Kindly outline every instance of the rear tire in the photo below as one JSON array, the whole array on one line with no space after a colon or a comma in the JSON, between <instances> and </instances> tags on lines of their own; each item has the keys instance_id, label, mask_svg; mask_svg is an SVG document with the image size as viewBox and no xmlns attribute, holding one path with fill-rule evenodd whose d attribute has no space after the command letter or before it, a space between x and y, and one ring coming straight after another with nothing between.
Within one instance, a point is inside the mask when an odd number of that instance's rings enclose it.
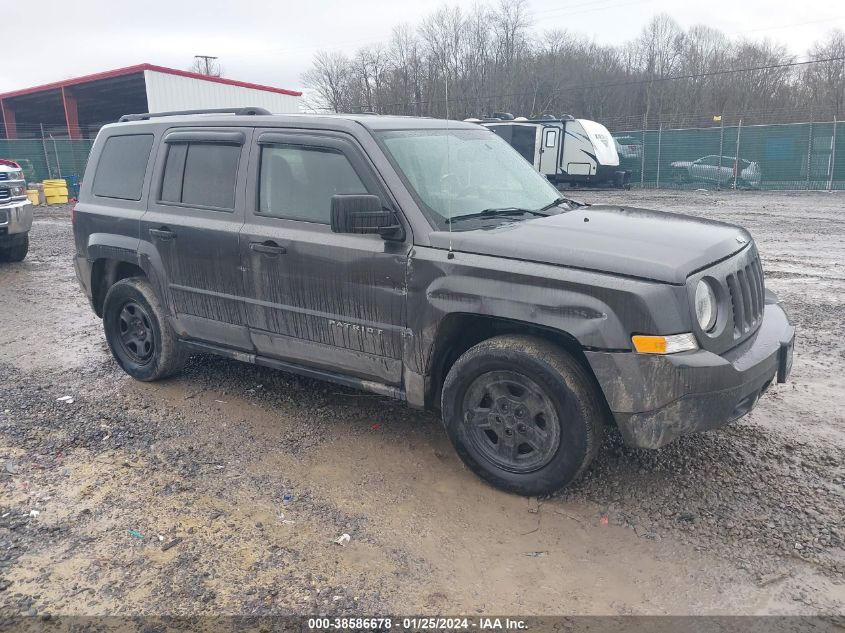
<instances>
[{"instance_id":1,"label":"rear tire","mask_svg":"<svg viewBox=\"0 0 845 633\"><path fill-rule=\"evenodd\" d=\"M124 371L132 377L142 381L153 381L168 377L181 370L188 357L168 322L164 311L149 282L144 277L133 277L118 281L107 292L104 303L103 320L105 335L112 354Z\"/></svg>"},{"instance_id":2,"label":"rear tire","mask_svg":"<svg viewBox=\"0 0 845 633\"><path fill-rule=\"evenodd\" d=\"M486 340L470 349L454 363L444 383L442 398L442 414L447 433L462 460L476 474L498 488L525 496L549 494L564 487L581 475L598 451L604 423L604 409L596 385L582 365L561 348L543 339L520 335L507 335Z\"/></svg>"},{"instance_id":3,"label":"rear tire","mask_svg":"<svg viewBox=\"0 0 845 633\"><path fill-rule=\"evenodd\" d=\"M24 238L15 245L0 249L0 260L11 262L19 262L24 260L28 252L29 246L28 233Z\"/></svg>"}]
</instances>

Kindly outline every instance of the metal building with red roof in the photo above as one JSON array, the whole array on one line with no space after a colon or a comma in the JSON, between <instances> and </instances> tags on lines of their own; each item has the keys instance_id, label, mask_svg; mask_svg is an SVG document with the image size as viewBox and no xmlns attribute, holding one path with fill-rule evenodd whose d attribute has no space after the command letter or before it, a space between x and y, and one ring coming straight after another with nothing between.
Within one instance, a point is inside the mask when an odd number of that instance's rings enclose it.
<instances>
[{"instance_id":1,"label":"metal building with red roof","mask_svg":"<svg viewBox=\"0 0 845 633\"><path fill-rule=\"evenodd\" d=\"M73 139L92 138L103 124L114 122L123 114L162 111L253 106L265 108L275 113L294 113L299 111L302 93L298 91L210 76L149 64L137 65L0 94L0 139L40 138L43 133Z\"/></svg>"}]
</instances>

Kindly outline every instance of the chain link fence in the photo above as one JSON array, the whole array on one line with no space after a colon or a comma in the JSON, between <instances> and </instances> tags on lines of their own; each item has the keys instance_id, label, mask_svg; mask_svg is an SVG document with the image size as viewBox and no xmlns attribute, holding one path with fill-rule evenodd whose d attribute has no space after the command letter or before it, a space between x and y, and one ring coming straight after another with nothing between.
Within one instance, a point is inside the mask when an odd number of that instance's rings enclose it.
<instances>
[{"instance_id":1,"label":"chain link fence","mask_svg":"<svg viewBox=\"0 0 845 633\"><path fill-rule=\"evenodd\" d=\"M743 126L740 120L736 125L698 128L611 129L616 142L622 168L631 170L633 185L648 188L749 188L775 190L822 190L845 189L845 122L816 122Z\"/></svg>"},{"instance_id":2,"label":"chain link fence","mask_svg":"<svg viewBox=\"0 0 845 633\"><path fill-rule=\"evenodd\" d=\"M65 178L72 189L81 181L92 145L94 140L75 140L50 137L6 140L0 138L0 158L12 160L20 164L24 171L27 182L34 183L49 179Z\"/></svg>"},{"instance_id":3,"label":"chain link fence","mask_svg":"<svg viewBox=\"0 0 845 633\"><path fill-rule=\"evenodd\" d=\"M608 125L617 143L621 167L632 172L631 184L647 188L748 188L794 190L820 190L845 189L845 122L817 122L759 125L744 125L740 123L707 127L631 129ZM93 143L92 139L76 140L45 135L41 138L0 140L0 157L15 160L24 168L28 182L40 182L46 179L65 178L71 183L80 182Z\"/></svg>"}]
</instances>

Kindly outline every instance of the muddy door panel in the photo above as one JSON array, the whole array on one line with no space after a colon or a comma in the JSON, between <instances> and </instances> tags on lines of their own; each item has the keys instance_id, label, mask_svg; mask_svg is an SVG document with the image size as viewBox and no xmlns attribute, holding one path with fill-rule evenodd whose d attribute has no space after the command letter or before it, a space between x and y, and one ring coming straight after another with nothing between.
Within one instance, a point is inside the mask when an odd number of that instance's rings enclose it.
<instances>
[{"instance_id":1,"label":"muddy door panel","mask_svg":"<svg viewBox=\"0 0 845 633\"><path fill-rule=\"evenodd\" d=\"M154 191L148 212L142 217L141 238L160 263L165 279L160 281L175 319L176 326L182 336L244 349L251 348L243 302L244 291L239 249L239 234L244 221L238 189L245 180L239 177L240 160L247 147L244 132L223 132L181 131L166 136L158 163L160 171L158 191Z\"/></svg>"},{"instance_id":2,"label":"muddy door panel","mask_svg":"<svg viewBox=\"0 0 845 633\"><path fill-rule=\"evenodd\" d=\"M255 175L255 211L249 214L239 240L249 306L248 317L252 339L257 353L390 384L400 384L402 372L402 340L405 323L405 278L408 246L404 243L387 242L376 235L346 235L332 233L329 224L331 195L378 192L354 147L334 138L302 137L294 133L271 133L260 136L249 173Z\"/></svg>"}]
</instances>

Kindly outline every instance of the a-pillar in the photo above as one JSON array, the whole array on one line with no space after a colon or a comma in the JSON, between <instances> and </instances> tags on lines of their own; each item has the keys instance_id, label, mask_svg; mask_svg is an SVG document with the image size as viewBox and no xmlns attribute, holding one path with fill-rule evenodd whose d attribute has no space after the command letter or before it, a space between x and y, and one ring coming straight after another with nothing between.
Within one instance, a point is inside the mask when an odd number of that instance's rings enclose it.
<instances>
[{"instance_id":1,"label":"a-pillar","mask_svg":"<svg viewBox=\"0 0 845 633\"><path fill-rule=\"evenodd\" d=\"M62 87L62 96L69 139L81 139L82 137L79 125L77 101L72 91L68 88Z\"/></svg>"},{"instance_id":2,"label":"a-pillar","mask_svg":"<svg viewBox=\"0 0 845 633\"><path fill-rule=\"evenodd\" d=\"M7 100L0 99L0 114L2 114L2 119L7 139L17 139L17 130L15 110L12 104Z\"/></svg>"}]
</instances>

